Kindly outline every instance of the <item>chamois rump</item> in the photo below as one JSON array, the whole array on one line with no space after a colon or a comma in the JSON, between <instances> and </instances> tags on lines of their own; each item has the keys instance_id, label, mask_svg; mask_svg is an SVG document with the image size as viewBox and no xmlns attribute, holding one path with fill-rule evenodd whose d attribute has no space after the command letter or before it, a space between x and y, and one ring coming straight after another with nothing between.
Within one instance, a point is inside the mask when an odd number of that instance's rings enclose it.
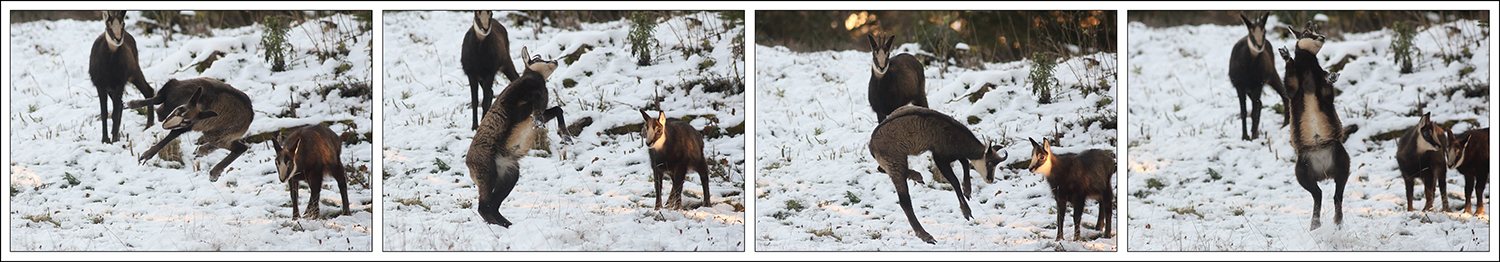
<instances>
[{"instance_id":1,"label":"chamois rump","mask_svg":"<svg viewBox=\"0 0 1500 262\"><path fill-rule=\"evenodd\" d=\"M916 235L926 243L935 244L934 238L922 228L914 212L906 180L912 180L922 184L921 174L908 168L907 157L930 151L933 162L952 187L955 192L965 219L973 218L967 201L972 194L969 169L975 169L989 184L994 182L994 167L1009 157L1007 152L1003 157L996 152L1003 150L1001 146L983 143L962 123L940 112L923 107L910 105L898 108L874 129L868 147L880 170L888 174L894 185L901 206ZM957 160L963 168L965 178L958 180L950 164Z\"/></svg>"},{"instance_id":2,"label":"chamois rump","mask_svg":"<svg viewBox=\"0 0 1500 262\"><path fill-rule=\"evenodd\" d=\"M227 166L249 148L241 141L254 118L254 111L249 97L244 93L227 84L207 77L182 80L171 79L162 85L157 96L143 100L133 100L125 105L130 108L136 108L144 106L160 105L156 112L161 120L162 129L171 130L165 137L142 154L138 160L143 163L158 153L167 143L172 141L185 132L194 131L203 133L198 142L204 144L196 149L195 155L203 156L217 149L222 148L230 150L229 155L214 166L210 173L209 181L216 181Z\"/></svg>"},{"instance_id":3,"label":"chamois rump","mask_svg":"<svg viewBox=\"0 0 1500 262\"><path fill-rule=\"evenodd\" d=\"M138 51L134 37L123 29L124 23L125 11L104 11L105 30L93 43L90 57L89 72L91 80L98 92L101 112L100 117L104 143L112 143L119 140L119 132L122 104L122 97L126 83L134 85L146 99L154 97L154 91L145 78L138 64ZM155 120L154 109L148 107L146 114L148 119L145 125L148 129ZM113 118L113 132L110 122ZM109 101L113 100L112 110Z\"/></svg>"}]
</instances>

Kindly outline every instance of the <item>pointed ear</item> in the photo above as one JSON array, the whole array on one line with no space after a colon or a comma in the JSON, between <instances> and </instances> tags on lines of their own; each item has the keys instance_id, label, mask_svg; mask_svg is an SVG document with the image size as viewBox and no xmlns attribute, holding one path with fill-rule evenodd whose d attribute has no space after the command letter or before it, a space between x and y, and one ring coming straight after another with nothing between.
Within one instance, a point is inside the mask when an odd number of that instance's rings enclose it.
<instances>
[{"instance_id":1,"label":"pointed ear","mask_svg":"<svg viewBox=\"0 0 1500 262\"><path fill-rule=\"evenodd\" d=\"M660 111L662 112L659 112L659 116L657 119L658 125L663 126L665 126L667 119L665 116L664 111Z\"/></svg>"},{"instance_id":2,"label":"pointed ear","mask_svg":"<svg viewBox=\"0 0 1500 262\"><path fill-rule=\"evenodd\" d=\"M653 118L649 116L650 115L643 110L645 109L639 109L639 111L645 122L651 122L654 120Z\"/></svg>"},{"instance_id":3,"label":"pointed ear","mask_svg":"<svg viewBox=\"0 0 1500 262\"><path fill-rule=\"evenodd\" d=\"M523 46L522 50L521 50L523 62L523 66L527 64L529 64L530 58L529 52L528 52L527 48Z\"/></svg>"},{"instance_id":4,"label":"pointed ear","mask_svg":"<svg viewBox=\"0 0 1500 262\"><path fill-rule=\"evenodd\" d=\"M879 44L876 40L873 32L871 32L866 34L866 36L869 41L870 45L872 49L872 52L879 49L880 48Z\"/></svg>"},{"instance_id":5,"label":"pointed ear","mask_svg":"<svg viewBox=\"0 0 1500 262\"><path fill-rule=\"evenodd\" d=\"M1038 143L1033 139L1029 137L1028 136L1028 141L1030 142L1034 149L1041 148L1041 145Z\"/></svg>"},{"instance_id":6,"label":"pointed ear","mask_svg":"<svg viewBox=\"0 0 1500 262\"><path fill-rule=\"evenodd\" d=\"M1246 17L1244 13L1240 13L1239 16L1243 23L1248 27L1253 28L1253 22L1250 18Z\"/></svg>"},{"instance_id":7,"label":"pointed ear","mask_svg":"<svg viewBox=\"0 0 1500 262\"><path fill-rule=\"evenodd\" d=\"M1419 121L1419 126L1423 126L1429 124L1427 123L1431 123L1430 120L1430 112L1428 113L1424 113L1424 114Z\"/></svg>"},{"instance_id":8,"label":"pointed ear","mask_svg":"<svg viewBox=\"0 0 1500 262\"><path fill-rule=\"evenodd\" d=\"M201 96L202 87L197 87L191 97L188 103L188 104L193 105L199 104L198 103Z\"/></svg>"},{"instance_id":9,"label":"pointed ear","mask_svg":"<svg viewBox=\"0 0 1500 262\"><path fill-rule=\"evenodd\" d=\"M271 145L274 152L280 153L282 150L282 148L279 141L283 138L279 135L278 136L271 139Z\"/></svg>"},{"instance_id":10,"label":"pointed ear","mask_svg":"<svg viewBox=\"0 0 1500 262\"><path fill-rule=\"evenodd\" d=\"M1271 14L1269 12L1266 12L1262 13L1258 20L1258 24L1262 26L1263 26L1267 23L1269 14Z\"/></svg>"},{"instance_id":11,"label":"pointed ear","mask_svg":"<svg viewBox=\"0 0 1500 262\"><path fill-rule=\"evenodd\" d=\"M889 35L885 43L885 50L892 50L894 46L894 41L895 35Z\"/></svg>"}]
</instances>

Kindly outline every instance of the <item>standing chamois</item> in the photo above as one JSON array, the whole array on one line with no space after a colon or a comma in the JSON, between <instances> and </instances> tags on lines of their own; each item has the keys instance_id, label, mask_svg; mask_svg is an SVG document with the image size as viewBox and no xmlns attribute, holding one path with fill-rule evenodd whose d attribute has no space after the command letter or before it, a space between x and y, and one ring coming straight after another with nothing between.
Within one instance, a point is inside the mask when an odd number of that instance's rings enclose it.
<instances>
[{"instance_id":1,"label":"standing chamois","mask_svg":"<svg viewBox=\"0 0 1500 262\"><path fill-rule=\"evenodd\" d=\"M1489 143L1488 128L1470 130L1460 134L1453 139L1452 144L1449 148L1448 168L1458 170L1465 178L1465 214L1471 211L1470 207L1474 207L1473 214L1478 215L1485 214L1484 191L1489 179ZM1471 205L1470 199L1471 191L1474 197L1474 201Z\"/></svg>"},{"instance_id":2,"label":"standing chamois","mask_svg":"<svg viewBox=\"0 0 1500 262\"><path fill-rule=\"evenodd\" d=\"M934 238L922 228L915 214L906 180L912 180L923 184L921 174L908 168L907 157L930 151L934 163L956 193L965 220L973 218L967 200L972 194L969 169L977 170L986 182L993 183L995 166L1009 157L1008 153L1003 156L996 152L1002 150L1001 146L984 144L962 123L940 112L918 106L904 106L897 109L874 129L868 146L871 154L879 165L879 169L887 173L894 184L902 208L916 235L928 244L936 244ZM957 160L963 168L965 178L958 180L950 165Z\"/></svg>"},{"instance_id":3,"label":"standing chamois","mask_svg":"<svg viewBox=\"0 0 1500 262\"><path fill-rule=\"evenodd\" d=\"M92 81L98 91L101 111L100 117L104 143L112 143L119 140L119 132L124 86L128 83L132 84L148 99L154 97L153 89L145 79L138 62L138 51L134 37L123 29L124 23L125 11L104 11L105 30L94 42L91 52L89 73ZM147 108L147 129L155 121L153 108ZM113 100L112 112L107 100ZM113 132L109 122L109 118L113 118Z\"/></svg>"},{"instance_id":4,"label":"standing chamois","mask_svg":"<svg viewBox=\"0 0 1500 262\"><path fill-rule=\"evenodd\" d=\"M1114 154L1106 150L1092 149L1081 152L1057 155L1051 151L1050 140L1046 139L1040 143L1028 138L1033 147L1032 158L1029 167L1030 171L1044 176L1056 201L1057 207L1057 240L1062 240L1065 216L1068 206L1072 205L1075 234L1074 240L1081 240L1081 218L1087 198L1098 200L1099 208L1097 227L1104 232L1101 237L1107 237L1111 234L1114 218L1112 213L1114 192L1110 182L1115 172L1116 163Z\"/></svg>"},{"instance_id":5,"label":"standing chamois","mask_svg":"<svg viewBox=\"0 0 1500 262\"><path fill-rule=\"evenodd\" d=\"M1453 135L1449 130L1431 121L1429 113L1422 116L1416 125L1404 131L1403 135L1398 139L1398 149L1395 156L1405 188L1408 211L1414 211L1413 200L1413 195L1415 180L1420 178L1425 190L1423 195L1426 200L1423 211L1432 211L1435 190L1443 192L1435 197L1442 199L1442 211L1450 210L1446 192L1447 162L1455 156L1448 155L1451 144L1450 139Z\"/></svg>"},{"instance_id":6,"label":"standing chamois","mask_svg":"<svg viewBox=\"0 0 1500 262\"><path fill-rule=\"evenodd\" d=\"M894 46L894 35L890 36L882 40L871 33L866 35L872 48L873 63L871 76L868 88L868 100L877 117L877 122L882 122L894 110L908 104L924 107L929 107L925 94L925 78L921 63L912 55L903 53L890 58L890 53Z\"/></svg>"},{"instance_id":7,"label":"standing chamois","mask_svg":"<svg viewBox=\"0 0 1500 262\"><path fill-rule=\"evenodd\" d=\"M1342 226L1342 206L1343 192L1350 173L1350 158L1342 143L1346 134L1333 104L1335 93L1332 83L1337 79L1337 74L1330 74L1321 68L1316 55L1324 43L1325 37L1314 32L1315 26L1310 20L1304 31L1298 31L1288 25L1287 29L1297 37L1294 60L1285 47L1279 49L1282 58L1286 61L1284 82L1289 102L1291 144L1296 151L1295 175L1297 180L1311 195L1314 201L1310 230L1321 226L1322 191L1317 184L1320 180L1333 179L1335 183L1334 201L1335 223Z\"/></svg>"},{"instance_id":8,"label":"standing chamois","mask_svg":"<svg viewBox=\"0 0 1500 262\"><path fill-rule=\"evenodd\" d=\"M280 181L287 183L293 211L292 216L293 220L302 217L315 218L320 216L319 205L321 186L325 175L331 176L336 180L340 193L343 206L341 215L350 214L347 187L347 176L340 160L342 139L333 131L324 125L312 124L289 129L290 133L283 137L272 139L272 146L276 154L275 162ZM298 208L298 180L307 181L310 195L305 214L299 215Z\"/></svg>"},{"instance_id":9,"label":"standing chamois","mask_svg":"<svg viewBox=\"0 0 1500 262\"><path fill-rule=\"evenodd\" d=\"M136 108L144 106L160 105L157 111L163 129L171 130L164 138L144 152L138 160L143 163L155 155L169 142L188 131L197 131L203 133L198 142L204 144L195 150L195 156L203 156L219 148L229 149L231 152L210 171L210 181L216 181L224 169L249 148L241 140L255 117L249 96L227 84L207 77L183 80L170 79L160 87L160 95L144 100L132 100L125 105L130 108Z\"/></svg>"},{"instance_id":10,"label":"standing chamois","mask_svg":"<svg viewBox=\"0 0 1500 262\"><path fill-rule=\"evenodd\" d=\"M1242 123L1242 139L1248 141L1258 138L1260 117L1262 107L1261 96L1265 85L1269 84L1286 105L1287 101L1285 88L1275 68L1275 60L1270 50L1270 41L1265 39L1266 30L1265 26L1269 13L1264 13L1254 20L1240 13L1240 17L1249 30L1248 35L1239 40L1233 47L1229 63L1229 77L1238 94L1240 109L1240 119ZM1248 116L1251 122L1246 124L1247 113L1246 102L1247 97L1252 102ZM1283 124L1285 125L1289 116L1284 115Z\"/></svg>"},{"instance_id":11,"label":"standing chamois","mask_svg":"<svg viewBox=\"0 0 1500 262\"><path fill-rule=\"evenodd\" d=\"M704 139L702 134L687 123L665 117L664 112L660 112L658 118L653 118L641 108L640 112L645 122L643 132L646 139L657 199L654 207L659 210L662 206L662 186L664 173L669 173L672 180L672 186L667 203L668 207L674 209L681 208L681 197L686 175L690 168L699 175L703 190L703 206L709 206L711 198L708 167L703 152Z\"/></svg>"},{"instance_id":12,"label":"standing chamois","mask_svg":"<svg viewBox=\"0 0 1500 262\"><path fill-rule=\"evenodd\" d=\"M511 60L509 50L508 33L504 26L492 17L492 11L475 11L474 24L466 33L463 40L460 60L463 70L468 77L471 93L472 129L477 129L480 123L481 114L488 111L494 97L492 89L496 80L496 72L503 73L508 81L516 81L519 77ZM481 88L483 92L482 100L479 94Z\"/></svg>"},{"instance_id":13,"label":"standing chamois","mask_svg":"<svg viewBox=\"0 0 1500 262\"><path fill-rule=\"evenodd\" d=\"M555 117L558 124L558 134L568 138L560 107L546 108L548 101L546 79L558 66L557 60L543 60L539 55L529 59L521 77L510 83L495 100L494 106L487 110L466 154L466 162L471 176L479 191L478 212L485 222L507 227L513 224L497 211L501 203L509 194L519 179L518 160L525 155L535 143L535 129L542 123ZM523 57L528 56L527 50L522 48Z\"/></svg>"}]
</instances>

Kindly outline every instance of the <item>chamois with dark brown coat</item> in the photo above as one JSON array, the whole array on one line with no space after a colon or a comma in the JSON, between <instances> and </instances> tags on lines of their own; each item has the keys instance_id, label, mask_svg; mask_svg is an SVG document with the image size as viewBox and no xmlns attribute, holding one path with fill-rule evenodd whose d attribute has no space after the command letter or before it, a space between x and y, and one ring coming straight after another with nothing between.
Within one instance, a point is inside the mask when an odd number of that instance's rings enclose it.
<instances>
[{"instance_id":1,"label":"chamois with dark brown coat","mask_svg":"<svg viewBox=\"0 0 1500 262\"><path fill-rule=\"evenodd\" d=\"M1398 149L1395 156L1405 188L1408 211L1415 211L1413 203L1414 184L1420 178L1425 190L1423 195L1426 200L1423 211L1431 211L1435 197L1441 199L1442 205L1442 211L1446 212L1450 208L1446 193L1447 161L1453 157L1449 155L1450 139L1453 136L1449 130L1430 120L1430 114L1424 114L1414 126L1404 131L1398 142ZM1442 194L1433 195L1439 190Z\"/></svg>"},{"instance_id":2,"label":"chamois with dark brown coat","mask_svg":"<svg viewBox=\"0 0 1500 262\"><path fill-rule=\"evenodd\" d=\"M1056 201L1057 227L1056 240L1063 240L1064 219L1070 203L1072 205L1075 241L1081 239L1081 218L1086 200L1093 199L1097 201L1099 206L1097 226L1103 233L1102 238L1111 235L1114 220L1113 211L1113 203L1114 191L1110 181L1115 173L1116 165L1114 154L1105 150L1091 149L1078 153L1054 154L1051 148L1051 141L1047 139L1040 143L1028 138L1033 148L1029 171L1043 175Z\"/></svg>"},{"instance_id":3,"label":"chamois with dark brown coat","mask_svg":"<svg viewBox=\"0 0 1500 262\"><path fill-rule=\"evenodd\" d=\"M901 54L891 57L890 53L894 46L894 35L882 39L871 34L866 34L872 48L872 73L869 81L868 92L868 100L877 117L877 122L883 122L892 111L909 104L924 107L928 107L925 91L925 77L921 63L911 54Z\"/></svg>"},{"instance_id":4,"label":"chamois with dark brown coat","mask_svg":"<svg viewBox=\"0 0 1500 262\"><path fill-rule=\"evenodd\" d=\"M470 29L466 31L462 45L460 61L464 72L467 76L471 92L472 129L477 129L480 124L480 118L484 112L488 112L494 97L493 92L497 72L505 75L507 81L516 81L519 77L509 55L508 31L500 22L492 17L492 11L475 11L474 22ZM483 90L482 99L478 93Z\"/></svg>"},{"instance_id":5,"label":"chamois with dark brown coat","mask_svg":"<svg viewBox=\"0 0 1500 262\"><path fill-rule=\"evenodd\" d=\"M1247 141L1258 138L1260 117L1262 106L1261 97L1265 85L1270 85L1285 104L1287 102L1285 88L1276 70L1275 60L1270 49L1270 41L1265 38L1266 30L1265 26L1269 13L1264 13L1254 20L1242 14L1238 15L1247 27L1249 34L1237 41L1233 47L1229 63L1229 77L1238 94L1240 109L1240 118L1242 126L1242 139ZM1246 99L1248 98L1252 103L1247 116ZM1288 118L1284 115L1284 125ZM1250 123L1245 123L1248 115Z\"/></svg>"},{"instance_id":6,"label":"chamois with dark brown coat","mask_svg":"<svg viewBox=\"0 0 1500 262\"><path fill-rule=\"evenodd\" d=\"M123 29L124 23L125 11L104 11L105 30L93 43L90 57L89 72L91 80L98 92L101 112L100 117L104 143L112 143L119 140L119 131L122 105L122 97L126 83L132 84L148 99L154 97L154 91L145 78L138 64L138 51L134 37ZM155 121L153 108L147 108L147 129ZM108 104L109 99L114 101L112 107ZM112 131L110 122L113 118Z\"/></svg>"},{"instance_id":7,"label":"chamois with dark brown coat","mask_svg":"<svg viewBox=\"0 0 1500 262\"><path fill-rule=\"evenodd\" d=\"M272 146L276 154L275 162L279 180L287 183L290 194L293 220L299 217L320 218L319 203L324 175L333 177L337 183L343 205L341 216L350 214L347 187L347 176L340 160L342 139L333 131L324 125L312 124L289 129L287 135L272 140ZM307 182L310 195L305 214L298 215L298 180Z\"/></svg>"},{"instance_id":8,"label":"chamois with dark brown coat","mask_svg":"<svg viewBox=\"0 0 1500 262\"><path fill-rule=\"evenodd\" d=\"M254 111L249 97L244 93L227 84L211 78L195 78L183 80L171 79L161 86L158 95L146 100L132 100L125 106L132 108L155 105L160 105L156 111L161 121L162 128L170 131L165 137L142 154L138 160L143 163L158 153L168 142L172 142L180 135L189 131L196 131L202 133L198 142L203 144L194 151L196 156L203 156L217 149L222 148L230 150L229 155L214 166L210 173L209 181L216 181L227 166L249 148L241 141L254 118Z\"/></svg>"},{"instance_id":9,"label":"chamois with dark brown coat","mask_svg":"<svg viewBox=\"0 0 1500 262\"><path fill-rule=\"evenodd\" d=\"M664 112L660 112L657 118L650 117L643 109L639 111L645 121L643 131L647 143L656 195L655 209L662 208L662 192L664 175L670 175L672 185L667 202L667 208L678 209L682 207L681 201L682 189L686 178L686 174L690 169L699 175L702 188L703 206L708 206L712 203L711 198L708 167L703 151L704 141L703 135L688 123L665 117Z\"/></svg>"},{"instance_id":10,"label":"chamois with dark brown coat","mask_svg":"<svg viewBox=\"0 0 1500 262\"><path fill-rule=\"evenodd\" d=\"M1448 152L1449 158L1448 169L1455 169L1465 177L1465 189L1464 193L1465 203L1464 213L1469 213L1473 207L1473 214L1478 215L1485 213L1484 190L1489 180L1489 171L1490 163L1488 128L1465 131L1454 138ZM1471 204L1470 200L1471 191L1475 201Z\"/></svg>"},{"instance_id":11,"label":"chamois with dark brown coat","mask_svg":"<svg viewBox=\"0 0 1500 262\"><path fill-rule=\"evenodd\" d=\"M567 138L560 108L556 107L548 109L548 92L545 79L558 67L556 60L543 60L539 55L528 60L526 68L521 77L510 83L495 100L494 106L487 110L466 154L466 164L479 193L478 213L485 222L507 227L513 224L497 211L501 203L510 193L519 179L519 159L527 154L535 143L537 125L554 117L558 119L559 134ZM522 48L523 57L527 56L527 50Z\"/></svg>"},{"instance_id":12,"label":"chamois with dark brown coat","mask_svg":"<svg viewBox=\"0 0 1500 262\"><path fill-rule=\"evenodd\" d=\"M1285 47L1279 49L1281 56L1286 61L1284 82L1289 102L1291 144L1295 150L1297 157L1294 169L1296 178L1300 185L1310 193L1314 201L1310 230L1321 226L1322 191L1318 185L1319 181L1330 179L1335 181L1334 203L1335 223L1341 226L1343 192L1350 173L1350 158L1342 143L1346 135L1333 104L1335 93L1332 83L1337 78L1337 74L1330 74L1321 67L1316 55L1324 43L1325 37L1314 32L1315 26L1311 21L1303 32L1287 26L1296 38L1296 57L1292 57Z\"/></svg>"},{"instance_id":13,"label":"chamois with dark brown coat","mask_svg":"<svg viewBox=\"0 0 1500 262\"><path fill-rule=\"evenodd\" d=\"M996 153L1002 150L1001 146L983 143L962 123L943 113L919 106L904 106L897 109L874 129L868 146L871 154L879 166L878 170L887 173L895 186L900 205L916 235L925 242L936 245L935 239L923 229L914 213L907 180L923 183L921 174L909 168L907 158L930 151L933 162L955 191L963 216L967 219L973 218L967 201L972 194L969 169L975 169L989 184L994 182L994 167L1009 157L1008 153L1003 156ZM950 164L957 160L963 168L964 176L961 181L954 173Z\"/></svg>"}]
</instances>

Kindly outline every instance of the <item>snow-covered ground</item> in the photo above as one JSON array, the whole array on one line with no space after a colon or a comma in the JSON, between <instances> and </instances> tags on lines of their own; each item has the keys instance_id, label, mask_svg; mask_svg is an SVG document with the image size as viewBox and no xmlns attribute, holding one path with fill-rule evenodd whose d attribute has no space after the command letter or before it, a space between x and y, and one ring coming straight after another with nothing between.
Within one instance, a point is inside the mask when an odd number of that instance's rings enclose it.
<instances>
[{"instance_id":1,"label":"snow-covered ground","mask_svg":"<svg viewBox=\"0 0 1500 262\"><path fill-rule=\"evenodd\" d=\"M1266 90L1260 140L1241 141L1237 95L1226 75L1231 45L1247 33L1243 25L1194 25L1151 29L1139 23L1128 24L1128 112L1129 154L1128 171L1129 249L1133 251L1222 250L1289 251L1317 250L1448 251L1477 251L1490 249L1490 217L1461 214L1463 176L1451 170L1445 184L1452 209L1447 212L1406 212L1404 187L1394 157L1398 141L1373 139L1379 134L1407 129L1419 119L1414 106L1423 102L1435 122L1455 121L1453 133L1490 126L1488 88L1469 98L1457 86L1489 86L1489 42L1474 21L1460 21L1420 28L1413 43L1419 51L1413 74L1400 74L1391 52L1392 30L1330 36L1318 57L1326 69L1349 58L1335 87L1343 92L1334 99L1342 123L1361 127L1344 144L1351 157L1351 176L1344 197L1345 220L1342 229L1333 226L1332 180L1319 183L1324 190L1323 227L1308 231L1313 199L1293 178L1295 154L1281 116L1270 108L1281 104L1274 91ZM1293 39L1285 34L1285 22L1272 15L1266 36L1276 48L1292 45ZM1277 58L1279 72L1285 63Z\"/></svg>"},{"instance_id":2,"label":"snow-covered ground","mask_svg":"<svg viewBox=\"0 0 1500 262\"><path fill-rule=\"evenodd\" d=\"M202 157L191 156L198 133L186 133L177 139L186 153L182 163L153 159L137 165L138 156L167 133L155 123L146 130L144 111L123 110L120 143L101 144L98 96L87 74L91 45L104 28L103 21L60 20L11 24L8 32L11 40L10 127L9 195L11 251L368 251L372 249L372 195L367 172L351 172L350 201L352 214L326 218L293 220L286 184L277 180L273 152L267 143L249 143L250 149L232 163L218 182L208 182L207 171L229 153L222 149ZM135 26L141 14L128 11L125 29L136 37L143 74L155 89L171 78L217 77L250 95L256 114L247 136L322 121L346 121L330 127L337 132L353 131L364 137L372 132L370 97L344 98L336 91L324 97L316 92L320 86L346 81L370 83L372 32L360 30L353 16L337 15L293 25L288 40L295 50L289 59L290 70L272 73L258 46L262 25L213 30L213 37L178 35L165 44L161 34L145 34ZM345 144L341 161L352 168L372 168L372 144L364 139L356 144ZM322 62L307 52L317 45L329 46L337 31L356 36L345 45L353 51ZM323 215L330 216L341 208L337 187L328 179L321 197ZM226 54L200 73L196 66L216 50ZM281 116L291 103L299 103L295 118ZM131 85L123 100L143 99ZM331 22L340 28L326 32L321 21ZM307 189L301 189L302 206L308 202Z\"/></svg>"},{"instance_id":3,"label":"snow-covered ground","mask_svg":"<svg viewBox=\"0 0 1500 262\"><path fill-rule=\"evenodd\" d=\"M757 131L756 230L754 237L757 251L803 251L952 250L975 251L1018 250L1115 250L1118 236L1098 237L1102 231L1094 229L1098 206L1090 200L1083 217L1085 241L1072 241L1072 218L1065 223L1068 241L1055 242L1055 202L1042 176L1006 166L1030 160L1031 147L1026 138L1061 137L1056 153L1071 153L1093 148L1114 150L1117 130L1101 128L1102 122L1088 120L1104 117L1113 121L1115 115L1114 90L1085 94L1072 86L1076 84L1118 86L1114 77L1116 54L1102 53L1073 57L1056 65L1055 77L1061 85L1053 104L1038 104L1027 77L1032 67L1029 61L985 65L988 70L974 70L954 67L941 76L939 66L924 67L930 107L967 123L977 136L1004 145L1009 157L996 171L996 184L986 184L981 177L973 177L972 220L964 220L950 185L934 182L930 152L911 158L913 169L924 175L926 184L909 187L915 212L924 228L936 238L937 245L929 245L915 236L900 206L889 176L875 171L878 166L867 149L871 131L878 125L867 101L867 86L871 70L870 53L857 51L790 52L784 47L756 46ZM915 43L901 44L893 53L919 52ZM994 89L972 103L969 96L988 85ZM963 167L953 162L955 173Z\"/></svg>"},{"instance_id":4,"label":"snow-covered ground","mask_svg":"<svg viewBox=\"0 0 1500 262\"><path fill-rule=\"evenodd\" d=\"M581 24L578 31L550 27L516 26L511 16L520 12L496 12L495 16L509 30L511 58L520 67L522 46L547 59L561 58L582 48L587 51L576 59L559 59L560 66L547 80L552 105L561 105L570 124L585 118L594 119L572 143L563 143L556 133L548 131L548 148L537 148L521 161L521 178L511 195L502 204L499 211L515 224L509 228L484 223L475 210L477 194L464 161L472 136L469 86L458 60L464 32L472 27L472 12L389 12L384 14L384 204L384 249L392 251L448 250L721 251L745 251L744 182L745 138L742 134L705 139L705 153L719 175L711 177L712 204L699 208L702 181L690 174L684 190L684 210L653 210L655 195L643 137L637 132L608 134L613 127L638 126L644 121L636 109L646 107L659 94L667 116L714 115L718 121L700 117L690 122L694 127L743 125L747 114L744 94L704 92L702 87L682 88L685 82L711 75L743 76L744 62L736 59L731 48L733 39L742 38L743 25L725 29L715 13L694 13L665 20L653 30L661 46L651 66L637 66L626 39L632 27L627 20ZM712 50L684 56L683 47L705 42ZM508 83L502 75L494 91L498 95ZM555 124L549 121L544 127L555 130Z\"/></svg>"}]
</instances>

